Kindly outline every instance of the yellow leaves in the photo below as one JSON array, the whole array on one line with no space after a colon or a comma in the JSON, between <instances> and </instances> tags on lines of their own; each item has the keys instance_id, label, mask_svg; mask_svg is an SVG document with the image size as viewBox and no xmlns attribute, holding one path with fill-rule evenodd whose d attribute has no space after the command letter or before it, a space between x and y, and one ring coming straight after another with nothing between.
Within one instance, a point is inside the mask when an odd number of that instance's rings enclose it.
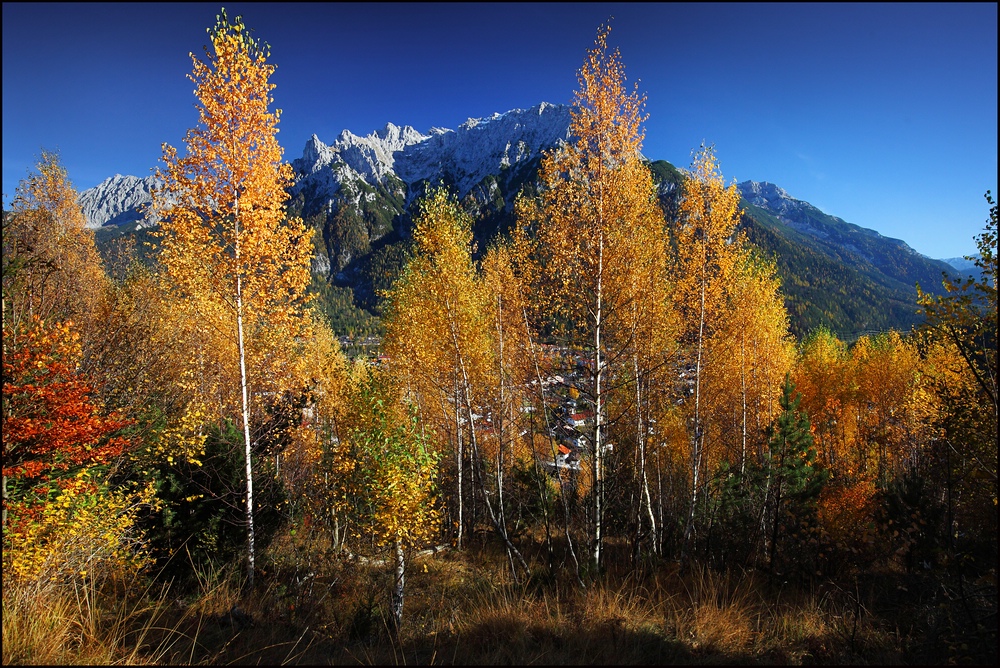
<instances>
[{"instance_id":1,"label":"yellow leaves","mask_svg":"<svg viewBox=\"0 0 1000 668\"><path fill-rule=\"evenodd\" d=\"M4 328L14 326L29 314L59 320L74 318L83 329L89 328L95 303L106 282L92 231L86 228L77 193L56 153L43 151L35 172L30 174L18 184L10 210L4 214L4 289L5 299Z\"/></svg>"},{"instance_id":2,"label":"yellow leaves","mask_svg":"<svg viewBox=\"0 0 1000 668\"><path fill-rule=\"evenodd\" d=\"M399 389L384 372L371 371L363 366L355 368L348 410L344 418L346 439L336 453L331 479L334 490L334 506L338 515L353 519L373 532L372 538L378 545L386 545L398 539L410 545L428 539L437 531L439 519L434 503L434 481L438 458L424 439L414 415L402 402Z\"/></svg>"},{"instance_id":3,"label":"yellow leaves","mask_svg":"<svg viewBox=\"0 0 1000 668\"><path fill-rule=\"evenodd\" d=\"M756 453L763 442L762 425L769 424L777 414L782 380L794 361L794 345L788 330L788 321L773 262L767 261L750 252L742 251L736 258L728 282L723 288L724 301L715 313L706 347L704 382L705 397L717 426L717 432L736 455L734 461L743 456L744 448Z\"/></svg>"},{"instance_id":4,"label":"yellow leaves","mask_svg":"<svg viewBox=\"0 0 1000 668\"><path fill-rule=\"evenodd\" d=\"M289 388L299 392L306 384L308 370L297 360L313 331L305 315L314 231L305 227L301 219L286 216L287 187L292 181L291 166L282 162L282 150L277 141L278 112L270 112L273 66L266 62L266 46L252 39L239 21L233 26L224 15L210 32L211 42L204 61L194 57L192 74L199 111L198 126L186 133L186 155L165 144L163 152L164 169L158 173L165 185L154 193L154 205L163 220L160 231L161 253L159 258L191 347L177 386L197 397L197 406L168 428L161 440L182 457L200 449L205 438L196 432L207 421L241 411L240 354L248 372L250 411L257 414L264 410L263 397L279 395ZM242 319L244 333L239 336L237 320ZM241 351L237 342L241 335L245 346Z\"/></svg>"},{"instance_id":5,"label":"yellow leaves","mask_svg":"<svg viewBox=\"0 0 1000 668\"><path fill-rule=\"evenodd\" d=\"M650 171L640 160L643 97L626 91L624 71L618 52L608 53L606 41L608 29L603 27L581 71L571 129L576 142L550 152L543 159L539 178L544 185L537 202L519 201L517 210L522 228L537 228L537 244L530 250L533 262L524 272L538 283L532 286L532 294L545 302L547 314L566 323L571 335L590 337L595 328L630 330L632 321L624 314L631 311L630 304L662 299L666 281L661 269L667 254L663 232L663 217L658 205ZM622 315L621 323L597 322L597 313ZM606 310L599 307L598 301L608 304Z\"/></svg>"},{"instance_id":6,"label":"yellow leaves","mask_svg":"<svg viewBox=\"0 0 1000 668\"><path fill-rule=\"evenodd\" d=\"M803 395L802 407L807 410L816 429L818 449L828 466L843 474L850 483L873 482L884 483L906 461L914 461L923 447L935 437L934 424L938 410L938 399L932 394L929 374L937 365L937 357L932 346L922 360L916 341L893 332L875 337L862 336L850 350L828 331L821 330L803 341L794 373L795 381Z\"/></svg>"},{"instance_id":7,"label":"yellow leaves","mask_svg":"<svg viewBox=\"0 0 1000 668\"><path fill-rule=\"evenodd\" d=\"M94 573L128 575L148 564L148 557L134 527L139 509L151 501L155 489L150 485L138 490L111 490L85 470L73 478L65 481L49 502L39 499L40 503L33 506L26 503L16 504L11 508L4 534L3 566L5 579L9 576L24 581L58 581Z\"/></svg>"},{"instance_id":8,"label":"yellow leaves","mask_svg":"<svg viewBox=\"0 0 1000 668\"><path fill-rule=\"evenodd\" d=\"M697 327L703 310L708 321L714 320L725 299L725 295L732 281L731 275L744 247L743 236L731 239L739 221L739 195L734 184L725 188L713 147L703 147L693 161L690 175L684 182L679 208L679 220L673 230L677 249L674 279L677 285L677 302L690 326Z\"/></svg>"},{"instance_id":9,"label":"yellow leaves","mask_svg":"<svg viewBox=\"0 0 1000 668\"><path fill-rule=\"evenodd\" d=\"M391 358L393 370L417 390L418 401L426 403L454 378L460 358L466 361L466 374L475 380L481 378L486 353L488 328L485 324L485 294L476 274L471 257L471 221L458 204L443 188L431 192L421 204L421 214L415 222L414 237L418 252L388 295L384 322L386 334L382 349Z\"/></svg>"}]
</instances>

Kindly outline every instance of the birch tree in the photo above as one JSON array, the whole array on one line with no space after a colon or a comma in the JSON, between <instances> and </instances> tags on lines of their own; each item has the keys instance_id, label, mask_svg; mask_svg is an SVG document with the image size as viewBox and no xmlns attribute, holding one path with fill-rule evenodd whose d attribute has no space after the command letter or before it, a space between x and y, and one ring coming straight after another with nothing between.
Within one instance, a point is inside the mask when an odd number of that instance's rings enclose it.
<instances>
[{"instance_id":1,"label":"birch tree","mask_svg":"<svg viewBox=\"0 0 1000 668\"><path fill-rule=\"evenodd\" d=\"M385 316L386 338L383 347L391 359L393 367L415 393L425 415L440 414L442 431L454 435L457 487L458 545L465 525L463 483L465 453L471 465L473 513L478 490L487 519L511 556L527 572L527 565L509 539L500 504L499 489L488 489L483 465L486 446L483 424L491 390L504 373L495 373L499 341L505 327L496 321L487 294L473 264L471 221L444 188L431 192L421 204L421 212L414 225L415 255L391 291Z\"/></svg>"},{"instance_id":2,"label":"birch tree","mask_svg":"<svg viewBox=\"0 0 1000 668\"><path fill-rule=\"evenodd\" d=\"M620 53L606 46L610 28L603 27L580 69L570 130L573 140L545 156L540 172L542 190L538 199L520 204L521 223L538 230L534 274L542 284L534 289L538 311L552 315L545 327L566 345L583 348L584 378L580 392L593 407L594 417L590 432L591 516L591 564L599 569L604 539L606 459L611 450L609 404L618 401L619 409L629 401L612 395L630 392L621 381L630 376L628 350L637 331L638 304L649 296L644 275L664 255L663 220L651 174L641 155L644 96L628 86Z\"/></svg>"},{"instance_id":3,"label":"birch tree","mask_svg":"<svg viewBox=\"0 0 1000 668\"><path fill-rule=\"evenodd\" d=\"M743 475L748 462L762 459L766 445L762 433L778 412L782 381L794 362L794 343L789 331L788 317L773 261L762 258L758 253L747 247L741 251L734 265L725 308L720 315L715 345L708 351L707 361L709 386L714 400L710 417L727 448L719 455Z\"/></svg>"},{"instance_id":4,"label":"birch tree","mask_svg":"<svg viewBox=\"0 0 1000 668\"><path fill-rule=\"evenodd\" d=\"M275 396L291 381L286 374L285 354L308 330L304 312L312 249L311 235L298 218L286 218L284 205L293 174L276 139L280 111L271 112L274 65L267 62L270 47L253 38L239 17L231 23L224 10L209 34L211 48L205 47L205 61L191 55L199 121L185 136L186 156L165 143L162 150L165 169L157 174L165 185L153 197L162 219L160 260L177 290L182 307L195 311L204 328L218 335L219 347L201 352L216 359L237 380L219 389L220 411L241 415L246 463L246 515L249 583L253 582L255 549L253 519L252 418L265 396Z\"/></svg>"},{"instance_id":5,"label":"birch tree","mask_svg":"<svg viewBox=\"0 0 1000 668\"><path fill-rule=\"evenodd\" d=\"M386 371L373 370L363 362L355 365L346 394L345 439L338 449L334 464L333 489L335 505L339 514L345 518L347 538L358 543L370 540L379 548L390 547L393 553L394 575L390 596L393 630L399 632L404 608L406 551L436 535L438 530L439 514L435 504L436 494L435 478L439 455L427 441L424 431L418 422L415 407L403 399L401 389Z\"/></svg>"},{"instance_id":6,"label":"birch tree","mask_svg":"<svg viewBox=\"0 0 1000 668\"><path fill-rule=\"evenodd\" d=\"M694 520L703 482L702 477L708 440L704 386L707 349L714 337L732 278L733 268L743 244L743 237L734 234L739 218L739 196L735 184L725 187L713 147L703 147L693 161L690 177L685 180L679 210L679 220L674 230L677 252L674 272L676 303L683 326L681 340L688 350L689 362L684 370L685 375L693 375L693 396L685 400L689 407L690 441L691 500L684 535L682 558L686 558L694 527Z\"/></svg>"},{"instance_id":7,"label":"birch tree","mask_svg":"<svg viewBox=\"0 0 1000 668\"><path fill-rule=\"evenodd\" d=\"M3 214L3 324L10 331L17 331L21 322L27 322L34 316L44 319L71 320L85 330L106 280L95 245L93 231L85 227L85 220L78 201L78 195L56 153L43 151L35 170L18 184L11 209Z\"/></svg>"}]
</instances>

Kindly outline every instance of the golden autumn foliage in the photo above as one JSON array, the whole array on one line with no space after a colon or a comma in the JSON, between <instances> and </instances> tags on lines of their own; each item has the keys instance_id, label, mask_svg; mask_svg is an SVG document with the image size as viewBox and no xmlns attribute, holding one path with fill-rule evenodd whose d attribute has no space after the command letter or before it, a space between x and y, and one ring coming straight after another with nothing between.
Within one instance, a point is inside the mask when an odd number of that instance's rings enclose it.
<instances>
[{"instance_id":1,"label":"golden autumn foliage","mask_svg":"<svg viewBox=\"0 0 1000 668\"><path fill-rule=\"evenodd\" d=\"M25 583L63 583L83 578L100 579L111 577L128 578L149 564L142 535L136 525L141 510L153 501L153 487L149 484L137 490L108 488L99 475L85 468L75 475L43 488L32 490L33 499L12 505L4 533L4 578Z\"/></svg>"},{"instance_id":2,"label":"golden autumn foliage","mask_svg":"<svg viewBox=\"0 0 1000 668\"><path fill-rule=\"evenodd\" d=\"M120 455L128 444L128 440L115 434L130 423L119 417L105 417L92 400L93 389L91 383L79 370L80 354L79 336L66 324L48 325L34 315L24 326L19 336L14 336L13 327L4 327L3 388L3 478L47 481L60 472L107 462Z\"/></svg>"},{"instance_id":3,"label":"golden autumn foliage","mask_svg":"<svg viewBox=\"0 0 1000 668\"><path fill-rule=\"evenodd\" d=\"M470 391L481 391L486 340L485 304L471 257L472 232L470 219L445 189L436 189L421 202L419 214L414 223L415 256L387 296L385 322L386 333L383 349L391 361L393 369L420 401L438 401L438 394L454 392L464 365ZM440 408L432 404L420 406L424 413L437 412ZM455 400L479 403L479 395Z\"/></svg>"},{"instance_id":4,"label":"golden autumn foliage","mask_svg":"<svg viewBox=\"0 0 1000 668\"><path fill-rule=\"evenodd\" d=\"M457 544L461 545L466 519L463 505L468 492L465 473L471 442L476 436L476 424L468 418L482 404L489 343L484 299L471 258L472 244L471 220L444 188L430 192L420 205L420 212L414 223L414 256L387 296L384 321L386 335L382 345L393 373L418 407L421 418L442 455L449 454L442 472L455 484L446 486L453 495L453 521Z\"/></svg>"},{"instance_id":5,"label":"golden autumn foliage","mask_svg":"<svg viewBox=\"0 0 1000 668\"><path fill-rule=\"evenodd\" d=\"M205 62L192 55L194 69L190 77L198 100L199 122L185 137L187 154L181 157L173 147L163 144L165 171L157 173L164 185L154 193L154 206L161 219L159 259L174 287L180 308L186 309L206 340L193 364L209 370L198 377L215 376L209 406L216 421L235 414L241 415L246 473L246 514L248 533L248 569L252 583L255 557L252 445L254 427L266 422L265 411L287 391L300 392L306 383L294 374L302 340L311 336L305 312L313 246L311 233L298 218L286 217L285 206L292 174L276 138L280 112L269 111L275 66L267 62L270 47L253 38L238 16L231 24L224 10L211 31L211 52L207 46Z\"/></svg>"},{"instance_id":6,"label":"golden autumn foliage","mask_svg":"<svg viewBox=\"0 0 1000 668\"><path fill-rule=\"evenodd\" d=\"M852 348L855 384L858 400L855 404L855 422L857 426L857 442L848 465L858 478L871 477L884 486L889 479L901 473L908 461L915 459L928 441L929 430L935 419L935 404L923 383L920 356L913 340L904 340L896 331L874 338L862 336Z\"/></svg>"},{"instance_id":7,"label":"golden autumn foliage","mask_svg":"<svg viewBox=\"0 0 1000 668\"><path fill-rule=\"evenodd\" d=\"M180 305L191 310L200 330L219 343L203 347L232 378L239 368L238 318L243 320L247 367L250 371L251 399L267 391L279 391L294 381L288 377L287 343L309 333L304 311L312 250L311 235L299 219L289 219L283 210L292 176L276 137L280 112L269 112L274 84L268 82L276 67L267 63L268 48L251 38L248 30L238 21L230 26L224 15L212 33L212 52L206 48L206 62L192 56L200 122L185 138L187 154L180 157L175 149L164 144L164 188L155 195L155 204L164 216L160 233L162 249L158 259L177 290ZM221 379L219 412L223 415L239 412L238 374L234 380Z\"/></svg>"},{"instance_id":8,"label":"golden autumn foliage","mask_svg":"<svg viewBox=\"0 0 1000 668\"><path fill-rule=\"evenodd\" d=\"M709 414L722 447L717 455L743 470L747 460L761 461L766 445L763 431L778 414L782 380L794 363L794 342L789 332L788 317L773 261L765 260L748 248L740 252L733 267L731 284L726 287L727 299L718 316L718 324L706 353L706 393L710 398Z\"/></svg>"},{"instance_id":9,"label":"golden autumn foliage","mask_svg":"<svg viewBox=\"0 0 1000 668\"><path fill-rule=\"evenodd\" d=\"M99 334L91 337L86 368L93 378L102 402L108 407L133 416L137 423L139 441L129 456L142 467L154 466L164 462L185 461L197 464L204 454L205 424L212 419L212 396L208 388L214 386L202 349L209 341L188 309L176 308L170 286L162 272L133 263L121 279L109 284L95 307L96 319L103 324Z\"/></svg>"},{"instance_id":10,"label":"golden autumn foliage","mask_svg":"<svg viewBox=\"0 0 1000 668\"><path fill-rule=\"evenodd\" d=\"M400 388L386 372L374 369L362 360L352 368L342 432L344 436L337 447L330 481L335 491L335 509L355 550L371 539L379 547L400 543L406 546L414 546L433 538L438 530L439 512L435 505L435 478L439 456L423 434L412 405L407 405Z\"/></svg>"},{"instance_id":11,"label":"golden autumn foliage","mask_svg":"<svg viewBox=\"0 0 1000 668\"><path fill-rule=\"evenodd\" d=\"M108 487L104 470L133 443L120 432L131 423L117 416L105 416L95 401L91 381L80 371L80 341L69 325L44 323L36 314L21 324L23 330L18 337L10 336L13 325L4 325L3 388L3 468L4 576L23 582L74 580L80 576L104 577L112 572L124 576L145 564L141 538L134 527L139 508L150 501L151 487L138 492Z\"/></svg>"},{"instance_id":12,"label":"golden autumn foliage","mask_svg":"<svg viewBox=\"0 0 1000 668\"><path fill-rule=\"evenodd\" d=\"M510 245L497 244L489 248L481 263L480 281L486 302L490 348L488 375L486 379L485 406L489 429L483 444L482 460L492 463L497 493L499 522L504 525L507 514L504 506L507 502L504 495L510 471L516 465L528 466L533 459L531 439L527 438L531 428L526 415L526 407L531 407L537 398L530 388L535 375L533 346L526 316L528 306L523 278L517 272L515 251Z\"/></svg>"},{"instance_id":13,"label":"golden autumn foliage","mask_svg":"<svg viewBox=\"0 0 1000 668\"><path fill-rule=\"evenodd\" d=\"M892 332L875 337L863 336L849 349L829 331L819 329L801 345L793 376L802 389L803 405L812 416L819 454L828 467L849 486L862 481L872 482L884 487L891 478L916 465L928 445L936 436L934 428L938 408L927 381L927 359L919 353L917 340Z\"/></svg>"},{"instance_id":14,"label":"golden autumn foliage","mask_svg":"<svg viewBox=\"0 0 1000 668\"><path fill-rule=\"evenodd\" d=\"M607 49L608 28L601 31L580 72L570 131L574 141L545 155L539 176L542 187L538 200L521 199L519 216L524 226L537 231L537 242L532 250L534 265L527 270L536 283L532 295L538 308L551 313L556 334L567 341L592 346L597 329L623 336L633 328L633 317L643 301L644 289L662 289L662 276L655 273L666 257L663 244L663 219L651 173L641 158L644 97L628 89L619 52ZM600 317L595 305L607 303Z\"/></svg>"},{"instance_id":15,"label":"golden autumn foliage","mask_svg":"<svg viewBox=\"0 0 1000 668\"><path fill-rule=\"evenodd\" d=\"M802 396L802 406L810 416L816 438L817 449L820 457L831 470L846 470L847 443L853 441L856 430L856 423L849 419L851 406L854 400L854 383L852 367L846 345L827 329L819 329L800 343L798 357L792 375L794 381Z\"/></svg>"},{"instance_id":16,"label":"golden autumn foliage","mask_svg":"<svg viewBox=\"0 0 1000 668\"><path fill-rule=\"evenodd\" d=\"M523 309L507 250L491 251L485 280L473 266L471 221L445 189L436 189L423 200L414 227L415 255L387 297L384 350L388 356L390 368L418 407L422 422L441 453L452 453L442 471L453 499L455 540L460 546L470 513L465 512L466 497L474 509L480 492L490 523L511 550L504 518L504 455L511 447L513 405L508 376L513 371L511 354L524 342ZM513 282L499 287L498 271ZM505 294L508 299L506 313L504 307Z\"/></svg>"},{"instance_id":17,"label":"golden autumn foliage","mask_svg":"<svg viewBox=\"0 0 1000 668\"><path fill-rule=\"evenodd\" d=\"M678 338L683 350L683 374L693 380L693 396L685 397L685 409L691 425L689 437L691 495L685 539L686 547L692 535L696 510L703 492L705 466L713 467L722 461L723 453L716 446L718 425L708 418L713 407L718 405L720 397L710 381L713 376L721 377L722 369L712 368L713 355L734 283L736 265L744 250L745 238L735 231L739 220L739 196L735 183L726 188L713 147L703 147L693 160L690 176L684 181L677 220L671 231L676 254L671 269L671 277L674 283L674 303L681 325Z\"/></svg>"},{"instance_id":18,"label":"golden autumn foliage","mask_svg":"<svg viewBox=\"0 0 1000 668\"><path fill-rule=\"evenodd\" d=\"M159 252L150 266L116 259L107 279L65 169L46 152L3 218L4 659L89 657L80 650L109 625L118 633L109 662L151 657L173 661L355 659L360 639L367 659L459 657L593 662L875 660L956 660L995 653L996 461L996 204L980 243L982 277L946 282L946 297L919 296L929 322L912 333L887 332L846 343L821 328L795 346L774 258L763 257L741 234L738 190L725 184L714 148L701 147L674 194L658 189L642 150L645 102L602 26L579 71L568 141L543 154L537 179L514 202L515 226L480 252L472 234L478 223L446 187L430 188L416 206L406 269L383 295L384 337L376 357L348 362L332 329L307 298L314 233L286 208L293 175L278 143L269 48L223 10L192 73L199 116L181 152L165 144L155 203ZM391 568L388 649L372 645L382 606L372 592ZM53 635L54 620L74 629L50 643L66 651L42 654L27 637ZM411 594L418 622L401 627L405 581L417 561ZM178 572L150 609L128 608L156 597L134 583L166 584ZM250 576L239 583L237 556L246 549Z\"/></svg>"},{"instance_id":19,"label":"golden autumn foliage","mask_svg":"<svg viewBox=\"0 0 1000 668\"><path fill-rule=\"evenodd\" d=\"M351 370L329 325L314 318L311 328L313 335L306 340L299 362L302 377L308 379L307 403L302 423L290 433L290 443L281 455L282 481L289 493L295 508L301 509L307 524L334 524L337 515L335 488L330 479L331 470L330 461L335 455L341 427L346 415L348 390L351 386L350 374Z\"/></svg>"},{"instance_id":20,"label":"golden autumn foliage","mask_svg":"<svg viewBox=\"0 0 1000 668\"><path fill-rule=\"evenodd\" d=\"M684 182L679 210L679 219L672 230L676 253L673 275L675 286L675 300L685 328L682 340L692 343L709 336L716 327L725 306L725 297L733 282L733 274L746 242L743 234L735 232L739 221L739 194L734 183L726 188L713 147L703 146L693 159L690 176Z\"/></svg>"},{"instance_id":21,"label":"golden autumn foliage","mask_svg":"<svg viewBox=\"0 0 1000 668\"><path fill-rule=\"evenodd\" d=\"M878 519L876 515L878 508L876 497L877 490L872 480L861 480L852 483L831 485L824 489L818 504L818 516L823 529L836 544L842 549L850 550L854 554L861 552L874 543L878 537Z\"/></svg>"},{"instance_id":22,"label":"golden autumn foliage","mask_svg":"<svg viewBox=\"0 0 1000 668\"><path fill-rule=\"evenodd\" d=\"M94 242L93 232L86 227L78 196L56 154L44 150L34 172L19 183L10 211L4 213L3 243L3 317L5 326L17 330L21 322L36 316L44 319L73 320L86 330L92 316L92 310L106 280Z\"/></svg>"},{"instance_id":23,"label":"golden autumn foliage","mask_svg":"<svg viewBox=\"0 0 1000 668\"><path fill-rule=\"evenodd\" d=\"M531 293L536 311L547 318L535 325L561 343L583 351L586 378L579 390L595 413L590 435L592 563L600 565L604 528L605 480L619 472L605 470L611 442L642 451L650 408L642 387L652 379L648 370L661 367L664 355L670 357L673 320L668 304L664 223L651 173L641 156L644 97L627 85L621 55L606 44L611 28L603 27L580 69L570 131L573 141L545 155L539 174L541 188L538 199L518 201L518 215L522 225L536 234L526 274L532 280ZM635 413L629 427L616 436L608 427L631 407Z\"/></svg>"}]
</instances>

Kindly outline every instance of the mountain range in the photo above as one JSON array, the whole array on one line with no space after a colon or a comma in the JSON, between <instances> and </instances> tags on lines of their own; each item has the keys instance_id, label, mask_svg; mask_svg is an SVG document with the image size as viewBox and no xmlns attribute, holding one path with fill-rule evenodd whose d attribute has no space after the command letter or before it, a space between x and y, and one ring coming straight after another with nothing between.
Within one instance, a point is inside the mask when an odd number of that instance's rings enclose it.
<instances>
[{"instance_id":1,"label":"mountain range","mask_svg":"<svg viewBox=\"0 0 1000 668\"><path fill-rule=\"evenodd\" d=\"M474 235L479 251L512 224L513 199L524 188L534 189L543 152L570 138L570 106L543 103L526 110L517 109L483 118L471 118L454 130L432 127L426 134L390 123L364 137L345 130L329 145L313 134L292 166L295 174L288 211L317 229L313 289L320 294L320 303L338 333L372 333L377 327L379 291L388 287L405 265L414 206L430 184L450 186L474 220ZM957 268L917 253L904 242L849 223L794 198L774 183L748 181L738 184L744 211L740 224L750 239L777 262L794 334L801 336L822 325L848 341L867 331L906 330L919 321L915 285L939 293L942 274L954 275ZM149 201L155 177L114 176L79 195L88 226L97 229L98 245L106 249L116 235L139 233L156 222L145 219L141 206ZM685 173L664 160L649 162L665 212L674 211Z\"/></svg>"}]
</instances>

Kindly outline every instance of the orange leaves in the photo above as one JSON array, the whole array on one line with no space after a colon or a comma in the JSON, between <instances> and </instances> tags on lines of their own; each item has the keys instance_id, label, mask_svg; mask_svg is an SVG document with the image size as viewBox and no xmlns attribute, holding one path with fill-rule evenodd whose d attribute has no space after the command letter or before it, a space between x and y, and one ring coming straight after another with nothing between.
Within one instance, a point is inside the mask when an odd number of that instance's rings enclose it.
<instances>
[{"instance_id":1,"label":"orange leaves","mask_svg":"<svg viewBox=\"0 0 1000 668\"><path fill-rule=\"evenodd\" d=\"M690 176L684 181L678 221L673 230L677 248L677 260L673 277L676 284L676 302L690 330L698 328L703 316L709 330L716 324L732 281L732 274L745 244L742 235L733 238L739 219L739 194L734 183L727 188L724 183L713 148L703 146L693 161Z\"/></svg>"},{"instance_id":2,"label":"orange leaves","mask_svg":"<svg viewBox=\"0 0 1000 668\"><path fill-rule=\"evenodd\" d=\"M774 264L744 249L736 258L723 307L717 315L717 326L709 346L705 369L707 396L716 428L732 455L730 462L743 462L755 453L763 454L763 430L777 414L782 379L794 362L794 343L788 331L788 319Z\"/></svg>"},{"instance_id":3,"label":"orange leaves","mask_svg":"<svg viewBox=\"0 0 1000 668\"><path fill-rule=\"evenodd\" d=\"M847 455L845 444L856 430L855 422L850 419L850 407L853 403L854 392L852 388L853 378L849 355L845 345L828 330L822 329L815 332L802 342L793 375L793 379L803 396L802 404L816 429L818 452L828 466L838 465Z\"/></svg>"},{"instance_id":4,"label":"orange leaves","mask_svg":"<svg viewBox=\"0 0 1000 668\"><path fill-rule=\"evenodd\" d=\"M599 30L594 48L589 51L584 65L578 74L578 89L576 93L571 131L576 140L577 152L575 159L563 164L571 173L573 164L583 165L585 169L593 170L601 165L613 168L638 157L644 133L641 127L646 118L642 113L646 97L639 94L636 84L631 93L627 90L624 66L617 48L609 54L607 43L610 27L604 26Z\"/></svg>"},{"instance_id":5,"label":"orange leaves","mask_svg":"<svg viewBox=\"0 0 1000 668\"><path fill-rule=\"evenodd\" d=\"M222 412L236 411L238 391L233 371L239 362L237 319L242 318L251 393L278 392L291 385L302 385L293 359L296 345L311 334L305 311L313 248L311 231L299 219L286 216L287 187L292 181L291 167L282 161L282 150L277 140L279 112L269 110L275 65L266 63L267 45L254 40L239 19L231 25L224 13L211 31L205 60L195 59L191 80L195 83L200 123L185 136L186 155L164 144L164 187L154 194L155 205L162 216L160 261L184 311L203 325L210 340L198 353L198 377L205 378L204 366L216 367L220 386L206 392L222 398Z\"/></svg>"},{"instance_id":6,"label":"orange leaves","mask_svg":"<svg viewBox=\"0 0 1000 668\"><path fill-rule=\"evenodd\" d=\"M875 337L862 336L850 350L828 330L818 330L802 343L793 376L803 391L803 403L815 425L820 454L828 466L850 483L866 481L884 484L905 465L913 466L934 436L932 427L938 407L936 399L929 390L927 373L934 367L933 356L921 360L916 342L893 332Z\"/></svg>"},{"instance_id":7,"label":"orange leaves","mask_svg":"<svg viewBox=\"0 0 1000 668\"><path fill-rule=\"evenodd\" d=\"M104 463L121 453L128 443L126 438L112 436L130 423L126 420L102 416L91 399L92 387L79 370L80 346L77 337L68 324L48 325L35 317L29 322L16 343L8 342L8 327L4 328L4 344L7 349L3 361L3 476L17 478L47 478L51 472L62 471L78 466Z\"/></svg>"},{"instance_id":8,"label":"orange leaves","mask_svg":"<svg viewBox=\"0 0 1000 668\"><path fill-rule=\"evenodd\" d=\"M85 328L105 279L91 230L85 228L84 216L77 200L78 196L56 154L43 151L37 170L19 183L10 212L4 212L3 235L3 288L5 300L4 322L16 330L18 323L35 315L45 318L73 319Z\"/></svg>"},{"instance_id":9,"label":"orange leaves","mask_svg":"<svg viewBox=\"0 0 1000 668\"><path fill-rule=\"evenodd\" d=\"M418 255L410 262L404 275L395 284L389 296L385 318L386 338L382 348L392 360L397 373L415 388L422 399L453 386L456 360L461 356L468 362L467 371L478 378L475 367L486 362L482 361L485 332L483 292L478 283L471 257L471 222L455 200L443 188L430 193L421 206L421 213L415 222L414 237Z\"/></svg>"},{"instance_id":10,"label":"orange leaves","mask_svg":"<svg viewBox=\"0 0 1000 668\"><path fill-rule=\"evenodd\" d=\"M848 546L857 546L873 538L876 532L875 513L877 506L875 502L876 489L872 481L861 481L848 485L830 485L823 490L818 504L819 518L824 529L835 541Z\"/></svg>"},{"instance_id":11,"label":"orange leaves","mask_svg":"<svg viewBox=\"0 0 1000 668\"><path fill-rule=\"evenodd\" d=\"M532 250L535 266L527 267L527 275L536 280L533 290L546 314L566 323L567 335L588 337L594 328L618 327L622 333L631 330L631 305L643 300L651 303L663 295L649 295L650 288L661 289L665 278L657 273L667 254L663 236L663 219L649 169L641 160L643 96L627 87L623 64L617 51L609 52L607 45L608 27L601 30L580 72L570 131L574 143L556 149L544 157L539 175L543 188L537 202L519 201L518 214L522 226L537 229L537 243ZM602 316L620 317L618 323L596 323L597 301L609 304Z\"/></svg>"}]
</instances>

